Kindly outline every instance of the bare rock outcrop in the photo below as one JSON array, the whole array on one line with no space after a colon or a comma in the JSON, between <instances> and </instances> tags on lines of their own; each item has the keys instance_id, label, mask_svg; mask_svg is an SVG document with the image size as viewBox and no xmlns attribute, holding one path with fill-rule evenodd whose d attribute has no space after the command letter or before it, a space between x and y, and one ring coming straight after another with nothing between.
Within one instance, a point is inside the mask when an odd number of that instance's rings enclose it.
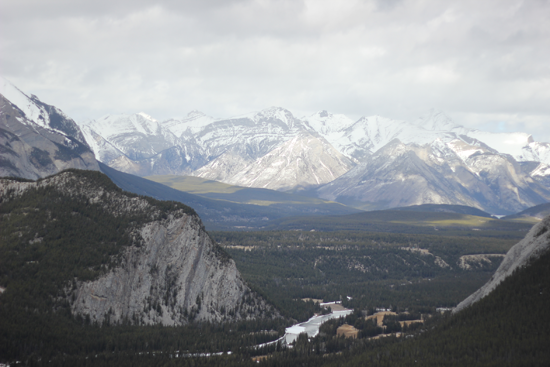
<instances>
[{"instance_id":1,"label":"bare rock outcrop","mask_svg":"<svg viewBox=\"0 0 550 367\"><path fill-rule=\"evenodd\" d=\"M167 220L150 222L138 230L137 237L143 241L142 245L128 248L120 265L95 281L79 283L75 292L75 300L71 306L75 314L89 315L92 321L117 323L126 320L141 324L181 325L194 320L221 321L229 319L254 318L261 315L267 307L263 301L253 298L249 289L242 279L233 261L220 251L203 229L199 219L196 215L185 215L181 217L169 216ZM252 299L252 304L244 302L247 295Z\"/></svg>"},{"instance_id":2,"label":"bare rock outcrop","mask_svg":"<svg viewBox=\"0 0 550 367\"><path fill-rule=\"evenodd\" d=\"M546 216L541 222L536 224L528 233L525 238L515 245L509 250L501 264L489 281L478 290L460 303L452 312L456 313L478 301L493 291L500 283L514 272L518 268L528 265L530 261L534 260L550 249L550 216Z\"/></svg>"}]
</instances>

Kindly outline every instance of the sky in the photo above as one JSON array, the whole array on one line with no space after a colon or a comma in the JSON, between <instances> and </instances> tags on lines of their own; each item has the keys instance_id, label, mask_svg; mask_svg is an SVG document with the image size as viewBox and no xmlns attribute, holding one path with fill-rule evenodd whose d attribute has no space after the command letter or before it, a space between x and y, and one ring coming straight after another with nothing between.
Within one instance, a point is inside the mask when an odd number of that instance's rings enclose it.
<instances>
[{"instance_id":1,"label":"sky","mask_svg":"<svg viewBox=\"0 0 550 367\"><path fill-rule=\"evenodd\" d=\"M448 0L302 0L161 0L152 2L141 0L0 0L0 74L28 94L35 94L44 102L57 106L78 122L108 114L145 112L159 120L185 116L194 109L215 117L230 117L274 106L284 107L300 118L324 110L354 118L375 115L412 121L433 108L443 111L458 124L489 131L521 131L531 133L537 141L550 141L550 0Z\"/></svg>"}]
</instances>

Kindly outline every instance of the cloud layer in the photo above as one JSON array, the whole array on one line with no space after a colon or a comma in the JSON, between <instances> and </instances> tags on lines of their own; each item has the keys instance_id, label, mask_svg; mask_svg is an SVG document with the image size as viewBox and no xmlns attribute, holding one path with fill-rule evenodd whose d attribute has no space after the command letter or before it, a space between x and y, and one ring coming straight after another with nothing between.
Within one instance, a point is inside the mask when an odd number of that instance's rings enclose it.
<instances>
[{"instance_id":1,"label":"cloud layer","mask_svg":"<svg viewBox=\"0 0 550 367\"><path fill-rule=\"evenodd\" d=\"M275 105L287 108L299 116L322 109L356 118L373 114L411 120L433 107L447 112L457 123L497 131L528 131L539 141L550 141L550 23L550 1L487 0L483 1L392 0L339 2L322 0L264 0L146 1L4 0L0 17L0 73L25 91L61 108L76 119L93 118L110 113L144 111L160 119L184 115L195 108L213 116L226 117Z\"/></svg>"}]
</instances>

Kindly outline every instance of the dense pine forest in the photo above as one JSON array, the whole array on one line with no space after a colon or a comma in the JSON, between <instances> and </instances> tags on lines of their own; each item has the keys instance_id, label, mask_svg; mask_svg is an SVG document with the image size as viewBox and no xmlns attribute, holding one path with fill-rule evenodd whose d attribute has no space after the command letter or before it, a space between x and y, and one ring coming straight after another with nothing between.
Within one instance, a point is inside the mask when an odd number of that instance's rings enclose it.
<instances>
[{"instance_id":1,"label":"dense pine forest","mask_svg":"<svg viewBox=\"0 0 550 367\"><path fill-rule=\"evenodd\" d=\"M401 338L390 338L374 341L364 339L345 346L343 355L335 357L317 357L313 347L304 352L291 351L266 363L271 366L283 365L282 360L288 365L313 366L321 365L332 366L408 366L412 365L433 366L550 366L550 316L548 312L550 301L550 251L528 266L520 269L507 279L491 294L477 303L455 315L448 315L425 324L422 329L406 334ZM307 345L315 345L315 340Z\"/></svg>"},{"instance_id":2,"label":"dense pine forest","mask_svg":"<svg viewBox=\"0 0 550 367\"><path fill-rule=\"evenodd\" d=\"M260 232L211 232L213 236L235 260L240 271L251 286L283 310L293 310L287 315L298 319L312 309L311 305L294 300L305 298L322 299L326 301L342 301L345 306L351 309L371 310L376 307L433 311L438 307L452 307L484 284L500 264L502 257L494 256L488 261L473 262L468 270L459 267L459 260L463 255L505 254L517 241L509 239L481 238L466 238L458 236L442 236L363 232L311 232L289 231L264 231Z\"/></svg>"},{"instance_id":3,"label":"dense pine forest","mask_svg":"<svg viewBox=\"0 0 550 367\"><path fill-rule=\"evenodd\" d=\"M132 240L131 229L152 214L137 212L127 216L118 216L108 212L100 205L46 187L31 190L16 200L0 199L0 363L40 366L247 366L339 366L343 365L404 366L412 365L435 366L543 366L550 365L550 317L547 311L550 300L550 252L519 270L486 298L455 315L436 313L437 307L452 307L486 282L498 266L503 256L518 239L493 235L481 237L447 234L384 233L361 231L305 232L299 231L215 232L210 234L221 246L216 251L234 259L240 272L251 288L277 307L282 317L269 320L257 320L228 323L193 323L180 327L138 326L125 322L119 324L93 323L89 318L71 314L69 302L62 296L74 281L94 279L117 264L121 252ZM347 317L326 322L316 337L300 336L290 349L278 343L256 347L284 336L286 327L326 311L309 299L337 300L354 311ZM161 217L168 210L194 211L182 204L148 199L158 209L154 215ZM337 329L345 323L358 329L357 339L337 336ZM397 313L384 317L382 326L367 318L381 307ZM85 172L108 190L120 190L104 176L95 172ZM420 319L424 322L402 327L400 321Z\"/></svg>"},{"instance_id":4,"label":"dense pine forest","mask_svg":"<svg viewBox=\"0 0 550 367\"><path fill-rule=\"evenodd\" d=\"M550 252L528 266L522 269L504 281L497 290L471 307L455 315L434 316L418 329L404 332L400 338L391 337L374 340L365 335L359 339L346 339L335 335L335 328L344 322L358 324L362 322L360 314L356 312L345 319L331 321L323 326L318 337L311 339L299 337L294 348L281 350L276 347L269 351L270 355L258 364L252 359L257 352L247 349L219 356L183 356L172 340L176 335L165 328L157 328L156 333L152 330L142 330L141 344L130 348L129 340L138 338L132 333L139 333L137 329L121 327L101 329L101 333L111 342L107 350L61 355L52 352L47 363L43 360L28 360L29 365L89 366L95 365L146 366L250 366L256 365L271 366L407 366L411 365L440 366L546 366L550 363L549 332L550 317L546 309L550 299ZM181 331L200 335L209 329L203 325ZM148 349L148 343L156 343L158 348ZM121 331L111 333L114 328ZM156 334L157 338L149 339Z\"/></svg>"}]
</instances>

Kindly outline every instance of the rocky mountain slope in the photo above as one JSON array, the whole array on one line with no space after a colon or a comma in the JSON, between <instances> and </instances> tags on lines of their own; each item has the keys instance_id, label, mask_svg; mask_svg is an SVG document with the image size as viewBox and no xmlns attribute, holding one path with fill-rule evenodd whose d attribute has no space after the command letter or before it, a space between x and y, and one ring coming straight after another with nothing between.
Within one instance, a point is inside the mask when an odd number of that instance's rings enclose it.
<instances>
[{"instance_id":1,"label":"rocky mountain slope","mask_svg":"<svg viewBox=\"0 0 550 367\"><path fill-rule=\"evenodd\" d=\"M34 95L29 97L3 78L0 78L0 176L14 176L34 179L47 176L68 168L75 168L93 170L99 169L93 153L86 143L84 137L75 122L58 109L42 102Z\"/></svg>"},{"instance_id":2,"label":"rocky mountain slope","mask_svg":"<svg viewBox=\"0 0 550 367\"><path fill-rule=\"evenodd\" d=\"M485 297L495 290L502 281L514 273L515 270L528 265L532 261L536 260L543 254L548 252L550 248L550 216L547 216L539 223L533 226L524 239L515 245L509 250L501 264L489 281L482 287L463 301L455 308L453 312L458 312L468 307L474 303Z\"/></svg>"},{"instance_id":3,"label":"rocky mountain slope","mask_svg":"<svg viewBox=\"0 0 550 367\"><path fill-rule=\"evenodd\" d=\"M99 160L118 170L143 176L169 174L192 175L241 186L288 190L306 189L312 195L364 208L382 209L408 205L433 204L469 205L495 214L506 215L549 201L550 145L534 141L530 135L523 133L495 134L468 129L457 125L442 112L432 111L413 122L393 120L379 116L363 117L355 121L344 116L321 111L311 116L299 119L283 108L273 107L262 111L228 119L214 119L194 110L185 118L159 122L142 114L130 116L111 116L87 123L85 129L87 138L93 135L102 145L92 144ZM140 124L127 122L148 118L148 134ZM109 127L102 123L108 119Z\"/></svg>"},{"instance_id":4,"label":"rocky mountain slope","mask_svg":"<svg viewBox=\"0 0 550 367\"><path fill-rule=\"evenodd\" d=\"M61 288L50 296L60 297L69 302L72 314L86 317L92 322L181 325L194 321L219 321L257 318L273 312L272 308L250 290L241 278L233 260L207 235L199 218L191 208L175 202L162 202L122 191L100 172L70 170L35 182L6 179L0 181L0 206L5 234L1 250L8 262L2 264L2 274L13 274L11 278L2 277L6 292L18 292L11 287L17 283L17 277L34 266L36 274L50 274L40 279L56 279ZM109 230L104 229L114 224L116 228ZM58 253L57 257L49 259L49 255ZM43 287L50 289L53 285L49 283ZM55 235L59 231L64 234L60 237ZM17 265L22 260L23 268Z\"/></svg>"},{"instance_id":5,"label":"rocky mountain slope","mask_svg":"<svg viewBox=\"0 0 550 367\"><path fill-rule=\"evenodd\" d=\"M323 139L308 132L304 132L277 146L266 154L255 160L243 159L242 155L234 152L227 153L195 171L193 175L227 183L248 187L267 188L277 190L289 190L298 187L307 187L332 181L346 172L353 166L353 162L335 149Z\"/></svg>"},{"instance_id":6,"label":"rocky mountain slope","mask_svg":"<svg viewBox=\"0 0 550 367\"><path fill-rule=\"evenodd\" d=\"M439 139L425 145L405 144L396 139L383 147L363 162L335 180L318 188L315 192L317 196L324 199L337 201L365 209L380 209L425 204L455 204L476 207L493 214L510 214L540 203L547 202L550 198L550 189L542 183L523 172L522 168L511 156L502 154L479 142L455 139L446 143Z\"/></svg>"}]
</instances>

